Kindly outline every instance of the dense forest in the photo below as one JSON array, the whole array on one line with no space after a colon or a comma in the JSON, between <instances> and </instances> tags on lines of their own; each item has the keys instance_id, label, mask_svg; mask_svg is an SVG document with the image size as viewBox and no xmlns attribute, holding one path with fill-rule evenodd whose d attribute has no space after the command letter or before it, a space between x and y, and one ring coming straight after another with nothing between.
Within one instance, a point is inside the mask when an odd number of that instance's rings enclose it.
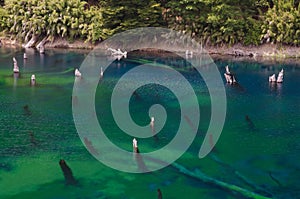
<instances>
[{"instance_id":1,"label":"dense forest","mask_svg":"<svg viewBox=\"0 0 300 199\"><path fill-rule=\"evenodd\" d=\"M247 45L258 45L265 42L284 44L300 46L300 0L122 0L118 1L114 0L89 0L85 1L79 0L0 0L0 29L2 35L9 35L25 42L29 40L33 37L43 38L47 37L53 39L57 37L62 37L72 41L76 39L82 39L86 41L95 42L100 41L116 33L132 28L153 26L166 27L185 32L204 44L209 45L229 45L240 43Z\"/></svg>"}]
</instances>

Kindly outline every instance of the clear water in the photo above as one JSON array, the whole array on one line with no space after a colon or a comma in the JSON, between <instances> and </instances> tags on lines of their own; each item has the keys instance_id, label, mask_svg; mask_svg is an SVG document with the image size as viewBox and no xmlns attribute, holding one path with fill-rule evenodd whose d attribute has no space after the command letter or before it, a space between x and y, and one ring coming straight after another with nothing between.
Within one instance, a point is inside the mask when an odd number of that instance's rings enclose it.
<instances>
[{"instance_id":1,"label":"clear water","mask_svg":"<svg viewBox=\"0 0 300 199\"><path fill-rule=\"evenodd\" d=\"M163 198L240 198L242 197L186 176L170 166L155 172L144 174L128 174L111 169L100 163L89 154L80 140L73 123L71 98L74 79L74 68L79 67L88 52L82 51L52 50L41 56L35 51L27 52L28 59L23 61L23 50L0 48L0 198L146 198L157 198L157 187L162 190ZM225 85L228 102L226 122L221 137L212 153L203 159L197 158L199 148L208 125L210 114L210 105L209 94L204 84L194 72L177 59L171 60L179 65L182 72L194 86L200 104L201 118L198 136L192 146L177 162L191 170L198 168L206 174L214 178L252 190L254 190L236 175L236 171L258 186L273 194L275 198L299 198L300 192L299 180L300 176L300 134L300 88L300 64L286 64L279 62L271 65L266 63L233 61L228 60L215 60L222 74L227 63L236 74L239 86ZM142 102L138 103L132 98L130 108L133 119L140 125L149 123L148 109L151 104L159 102L164 105L172 116L165 128L158 135L159 140L149 139L143 140L143 152L158 149L174 138L172 133L178 126L178 103L168 91L150 84L138 90ZM102 104L109 103L110 95L118 78L132 67L136 66L141 58L129 57L129 59L113 63L98 88L96 96L97 103ZM131 138L121 133L114 123L108 105L106 110L96 106L97 114L106 115L105 119L101 121L109 138L116 144L124 149L131 150ZM75 186L66 186L63 174L58 163L60 159L65 159L79 183ZM279 72L282 67L285 71L285 78L282 86L270 87L268 80L268 75ZM14 80L12 73L12 56L17 58L22 76ZM34 88L29 86L29 80L32 73L36 74L37 84ZM254 124L249 126L245 118L247 114ZM165 94L152 96L153 90ZM164 62L167 58L158 58L157 62ZM27 105L28 109L23 108Z\"/></svg>"}]
</instances>

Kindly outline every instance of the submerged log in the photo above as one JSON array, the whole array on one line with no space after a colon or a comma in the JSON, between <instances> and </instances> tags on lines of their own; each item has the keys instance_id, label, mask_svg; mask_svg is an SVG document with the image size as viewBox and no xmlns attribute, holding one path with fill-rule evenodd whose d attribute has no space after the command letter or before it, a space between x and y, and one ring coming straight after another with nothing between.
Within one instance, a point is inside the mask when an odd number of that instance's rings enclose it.
<instances>
[{"instance_id":1,"label":"submerged log","mask_svg":"<svg viewBox=\"0 0 300 199\"><path fill-rule=\"evenodd\" d=\"M219 164L224 167L228 169L233 173L244 183L248 186L252 188L258 193L264 194L264 195L272 197L270 196L272 196L271 192L268 191L257 185L245 176L240 173L233 168L231 166L224 162L220 160L217 156L213 155L210 156L210 157Z\"/></svg>"},{"instance_id":2,"label":"submerged log","mask_svg":"<svg viewBox=\"0 0 300 199\"><path fill-rule=\"evenodd\" d=\"M59 162L59 164L63 172L65 179L66 184L69 185L76 185L77 183L77 182L74 177L72 171L65 161L66 160L61 159Z\"/></svg>"},{"instance_id":3,"label":"submerged log","mask_svg":"<svg viewBox=\"0 0 300 199\"><path fill-rule=\"evenodd\" d=\"M30 142L33 146L37 146L37 142L35 138L34 133L31 131L28 132L28 133L30 140Z\"/></svg>"},{"instance_id":4,"label":"submerged log","mask_svg":"<svg viewBox=\"0 0 300 199\"><path fill-rule=\"evenodd\" d=\"M162 199L162 193L160 189L157 189L157 194L158 198L157 196L158 199Z\"/></svg>"},{"instance_id":5,"label":"submerged log","mask_svg":"<svg viewBox=\"0 0 300 199\"><path fill-rule=\"evenodd\" d=\"M240 187L236 185L231 184L212 178L206 175L200 171L199 170L195 170L194 172L189 170L183 166L176 163L173 163L172 166L177 169L182 173L186 175L197 179L200 180L205 183L211 184L231 192L235 194L237 193L247 198L260 199L272 199L269 197L267 197L253 192L246 189Z\"/></svg>"},{"instance_id":6,"label":"submerged log","mask_svg":"<svg viewBox=\"0 0 300 199\"><path fill-rule=\"evenodd\" d=\"M245 119L248 125L248 128L251 130L255 130L255 125L254 124L248 115L247 116L246 114Z\"/></svg>"},{"instance_id":7,"label":"submerged log","mask_svg":"<svg viewBox=\"0 0 300 199\"><path fill-rule=\"evenodd\" d=\"M270 170L269 174L270 178L280 186L282 187L283 186L280 182L280 181L275 178L272 174Z\"/></svg>"},{"instance_id":8,"label":"submerged log","mask_svg":"<svg viewBox=\"0 0 300 199\"><path fill-rule=\"evenodd\" d=\"M32 113L30 110L28 105L24 105L26 106L23 106L24 114L25 115L29 116L33 114Z\"/></svg>"}]
</instances>

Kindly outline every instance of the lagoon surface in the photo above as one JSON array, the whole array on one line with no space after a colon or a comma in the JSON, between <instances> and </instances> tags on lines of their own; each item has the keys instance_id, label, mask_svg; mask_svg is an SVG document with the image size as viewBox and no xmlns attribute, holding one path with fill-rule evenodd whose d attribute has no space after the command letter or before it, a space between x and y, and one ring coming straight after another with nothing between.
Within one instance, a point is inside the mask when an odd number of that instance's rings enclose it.
<instances>
[{"instance_id":1,"label":"lagoon surface","mask_svg":"<svg viewBox=\"0 0 300 199\"><path fill-rule=\"evenodd\" d=\"M157 188L161 189L163 198L196 198L215 199L244 198L239 195L187 176L170 166L158 171L142 174L133 174L121 172L110 168L97 161L87 150L77 134L72 115L72 93L74 81L74 69L79 67L89 51L48 50L43 56L33 50L27 52L28 60L23 60L24 50L0 48L0 198L6 199L19 198L51 198L55 199L84 198L123 198L150 199L157 198ZM204 82L195 72L180 59L172 58L172 63L177 62L181 72L189 79L197 95L201 111L201 120L196 138L190 148L176 162L191 170L198 169L210 177L239 186L262 195L277 198L300 198L300 111L300 61L289 64L282 62L233 61L230 56L225 59L215 59L225 86L227 98L227 115L223 131L212 153L202 159L198 159L198 153L209 123L210 113L210 98ZM130 109L133 121L141 125L149 124L148 108L151 104L160 103L170 112L166 125L158 135L158 139L139 139L139 144L146 153L158 149L173 139L177 127L179 105L170 92L154 85L149 85L138 90L138 99L133 98L130 103ZM96 107L97 115L106 116L101 122L108 137L117 145L128 151L132 151L132 137L122 134L115 124L110 111L110 97L113 87L121 76L139 64L142 59L165 63L166 58L137 57L129 54L128 58L113 62L105 73L104 77L98 87L96 97ZM78 182L77 186L66 185L59 163L59 159L64 159L72 170L74 176ZM226 84L223 74L227 64L236 75L239 85L235 86ZM285 72L283 84L269 85L268 76L278 72L283 68ZM21 74L20 78L14 78L12 71L12 56L17 58ZM36 87L29 87L30 74L35 74L37 82ZM251 121L246 120L247 115Z\"/></svg>"}]
</instances>

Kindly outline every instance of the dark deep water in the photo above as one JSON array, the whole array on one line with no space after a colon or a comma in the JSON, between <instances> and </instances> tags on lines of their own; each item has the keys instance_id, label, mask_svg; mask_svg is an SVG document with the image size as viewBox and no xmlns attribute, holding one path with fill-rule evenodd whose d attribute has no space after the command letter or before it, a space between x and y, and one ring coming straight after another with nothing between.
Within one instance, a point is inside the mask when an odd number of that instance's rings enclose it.
<instances>
[{"instance_id":1,"label":"dark deep water","mask_svg":"<svg viewBox=\"0 0 300 199\"><path fill-rule=\"evenodd\" d=\"M224 190L208 185L184 175L171 167L147 174L128 174L111 169L100 163L89 154L79 138L74 125L72 114L72 103L71 99L74 80L74 68L79 68L88 51L47 50L45 55L41 55L34 51L27 53L28 59L24 62L22 50L0 48L0 198L150 198L157 198L157 188L161 188L164 198L241 198ZM300 160L299 156L300 148L300 63L288 64L281 62L271 64L264 62L233 61L230 56L226 60L217 59L216 61L223 79L224 67L228 64L236 75L239 85L235 86L227 85L224 80L227 97L227 113L225 125L221 136L213 152L203 159L198 159L197 155L204 136L199 134L191 147L177 162L192 170L197 168L212 177L253 191L252 187L239 178L236 172L241 174L254 184L273 194L274 198L300 198ZM159 142L148 138L143 141L143 151L151 151L159 148L169 142L174 135L170 132L177 128L178 104L176 100L170 101L165 97L171 95L168 91L153 85L139 89L140 98L148 99L136 104L133 98L130 105L132 117L138 124L145 124L149 121L147 109L154 102L159 102L168 108L172 116L163 131L158 134ZM95 97L98 105L108 103L111 92L116 81L131 68L139 64L135 58L132 62L130 55L129 58L114 62L107 71ZM189 67L182 65L180 69L194 86L201 107L201 118L199 132L205 132L210 115L210 105L209 94L203 82ZM108 114L107 118L101 121L113 142L125 149L131 150L132 145L130 136L121 135L110 114L108 105L106 109L96 107L98 114ZM58 163L61 158L66 160L78 182L78 186L65 186L64 177ZM268 76L274 73L278 74L282 67L285 71L283 84L269 85ZM12 76L12 56L17 58L22 76L16 79ZM29 87L30 74L36 74L37 86ZM153 97L151 89L163 95ZM164 58L155 60L163 62ZM247 114L251 121L245 119Z\"/></svg>"}]
</instances>

